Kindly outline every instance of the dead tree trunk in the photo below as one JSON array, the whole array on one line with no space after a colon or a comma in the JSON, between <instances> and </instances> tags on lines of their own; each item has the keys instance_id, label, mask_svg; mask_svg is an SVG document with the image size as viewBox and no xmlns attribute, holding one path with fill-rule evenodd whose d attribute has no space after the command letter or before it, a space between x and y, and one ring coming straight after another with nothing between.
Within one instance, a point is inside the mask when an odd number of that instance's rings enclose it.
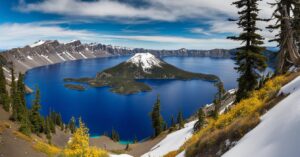
<instances>
[{"instance_id":1,"label":"dead tree trunk","mask_svg":"<svg viewBox=\"0 0 300 157\"><path fill-rule=\"evenodd\" d=\"M294 31L291 24L291 20L287 10L287 6L285 5L282 6L282 11L281 11L283 19L281 20L282 22L282 28L280 46L279 59L277 67L277 73L280 74L287 72L287 71L292 65L296 65L296 66L300 65L300 55L297 48L296 43L294 36Z\"/></svg>"}]
</instances>

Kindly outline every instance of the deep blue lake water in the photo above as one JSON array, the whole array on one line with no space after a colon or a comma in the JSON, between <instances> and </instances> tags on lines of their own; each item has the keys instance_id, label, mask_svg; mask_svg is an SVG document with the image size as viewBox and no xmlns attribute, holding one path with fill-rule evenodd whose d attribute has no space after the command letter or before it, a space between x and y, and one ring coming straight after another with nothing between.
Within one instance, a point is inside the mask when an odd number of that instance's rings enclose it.
<instances>
[{"instance_id":1,"label":"deep blue lake water","mask_svg":"<svg viewBox=\"0 0 300 157\"><path fill-rule=\"evenodd\" d=\"M33 69L27 72L25 82L30 87L35 89L36 84L41 90L41 102L42 106L41 113L47 115L50 109L61 113L64 121L67 123L72 116L81 117L89 128L92 136L100 135L105 132L109 133L113 128L119 132L122 140L133 140L135 136L140 140L151 136L153 133L151 125L150 112L158 94L160 94L161 102L161 111L164 119L169 123L172 114L175 118L179 110L183 112L185 118L187 118L196 112L202 106L212 102L216 90L212 83L199 80L186 81L174 80L143 80L153 88L154 91L125 96L110 92L108 87L100 88L95 88L89 87L84 91L76 91L65 88L63 79L67 77L93 77L100 71L118 64L128 59L130 57L113 57L111 58L103 58L75 61L46 66ZM218 59L194 57L167 57L163 60L187 71L206 73L218 75L225 84L225 89L231 89L236 87L236 81L237 75L234 69L234 61L230 59ZM30 94L25 97L29 106L35 94Z\"/></svg>"}]
</instances>

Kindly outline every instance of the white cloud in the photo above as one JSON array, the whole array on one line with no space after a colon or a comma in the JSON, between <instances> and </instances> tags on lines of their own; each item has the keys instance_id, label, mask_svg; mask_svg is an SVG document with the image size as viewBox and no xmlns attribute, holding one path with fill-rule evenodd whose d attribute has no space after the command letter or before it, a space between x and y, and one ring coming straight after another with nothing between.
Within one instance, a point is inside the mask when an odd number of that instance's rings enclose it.
<instances>
[{"instance_id":1,"label":"white cloud","mask_svg":"<svg viewBox=\"0 0 300 157\"><path fill-rule=\"evenodd\" d=\"M233 48L239 45L238 43L230 40L214 38L204 39L191 38L174 36L136 36L116 35L102 34L97 32L93 32L85 30L72 30L64 28L57 26L51 26L37 25L37 23L29 23L25 24L15 23L0 24L0 49L7 49L24 46L32 43L36 41L41 39L46 40L50 40L69 41L74 39L78 39L84 42L100 42L106 44L113 44L122 46L142 48L163 49L170 49L187 48L202 49L225 48Z\"/></svg>"},{"instance_id":2,"label":"white cloud","mask_svg":"<svg viewBox=\"0 0 300 157\"><path fill-rule=\"evenodd\" d=\"M13 23L8 23L6 24L1 24L0 27L0 47L1 49L5 49L17 47L26 45L38 40L42 39L46 40L55 39L61 40L78 39L78 38L84 40L92 38L96 36L92 33L87 31L77 30L72 30L63 28L56 26L45 26L37 25L34 23L25 24Z\"/></svg>"},{"instance_id":3,"label":"white cloud","mask_svg":"<svg viewBox=\"0 0 300 157\"><path fill-rule=\"evenodd\" d=\"M22 2L18 8L20 11L29 12L34 11L38 12L51 13L70 16L76 16L95 17L106 18L110 17L119 18L130 18L128 19L136 18L166 21L174 21L179 20L185 18L219 18L222 16L234 16L235 10L234 6L230 5L232 0L227 1L225 0L183 0L148 0L148 5L140 7L133 6L127 3L116 1L110 0L106 0L90 1L90 2L79 0L44 0L41 2L31 3L27 4Z\"/></svg>"}]
</instances>

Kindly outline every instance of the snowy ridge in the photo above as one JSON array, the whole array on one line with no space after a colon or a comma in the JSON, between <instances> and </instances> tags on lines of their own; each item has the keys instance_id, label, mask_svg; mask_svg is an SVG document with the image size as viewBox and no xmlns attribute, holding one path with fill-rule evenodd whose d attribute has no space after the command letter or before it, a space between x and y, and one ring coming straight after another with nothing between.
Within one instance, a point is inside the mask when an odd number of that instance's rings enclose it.
<instances>
[{"instance_id":1,"label":"snowy ridge","mask_svg":"<svg viewBox=\"0 0 300 157\"><path fill-rule=\"evenodd\" d=\"M191 121L193 122L186 123L184 128L174 132L166 136L162 141L157 144L147 153L141 156L144 157L160 157L164 155L165 155L171 151L173 151L179 149L193 134L193 128L196 121Z\"/></svg>"},{"instance_id":2,"label":"snowy ridge","mask_svg":"<svg viewBox=\"0 0 300 157\"><path fill-rule=\"evenodd\" d=\"M145 70L145 72L149 69L153 68L154 66L159 67L161 67L161 65L163 62L152 54L150 53L136 53L135 55L125 62L130 63L132 63L136 65L137 66L141 66L144 72Z\"/></svg>"},{"instance_id":3,"label":"snowy ridge","mask_svg":"<svg viewBox=\"0 0 300 157\"><path fill-rule=\"evenodd\" d=\"M38 46L39 46L45 43L47 41L42 40L38 40L40 41L33 43L35 44L29 45L31 48Z\"/></svg>"},{"instance_id":4,"label":"snowy ridge","mask_svg":"<svg viewBox=\"0 0 300 157\"><path fill-rule=\"evenodd\" d=\"M300 128L300 76L284 86L279 93L290 93L290 95L280 102L268 112L263 116L261 118L261 123L248 133L240 140L236 146L223 155L223 157L284 157L299 157L300 151L299 147L300 143L300 138L299 134Z\"/></svg>"}]
</instances>

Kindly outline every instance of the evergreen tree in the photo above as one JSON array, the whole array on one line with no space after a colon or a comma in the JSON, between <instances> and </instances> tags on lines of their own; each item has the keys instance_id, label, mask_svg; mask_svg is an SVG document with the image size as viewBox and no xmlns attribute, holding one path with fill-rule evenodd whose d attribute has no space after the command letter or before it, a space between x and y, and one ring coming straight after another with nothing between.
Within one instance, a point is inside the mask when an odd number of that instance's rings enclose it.
<instances>
[{"instance_id":1,"label":"evergreen tree","mask_svg":"<svg viewBox=\"0 0 300 157\"><path fill-rule=\"evenodd\" d=\"M176 123L175 122L173 114L171 117L171 127L175 127Z\"/></svg>"},{"instance_id":2,"label":"evergreen tree","mask_svg":"<svg viewBox=\"0 0 300 157\"><path fill-rule=\"evenodd\" d=\"M179 126L179 130L180 129L184 127L184 122L183 113L180 111L178 114L177 118L177 122Z\"/></svg>"},{"instance_id":3,"label":"evergreen tree","mask_svg":"<svg viewBox=\"0 0 300 157\"><path fill-rule=\"evenodd\" d=\"M27 109L23 115L25 116L21 119L20 124L20 126L19 131L28 136L30 136L31 132L31 125L28 114L28 113Z\"/></svg>"},{"instance_id":4,"label":"evergreen tree","mask_svg":"<svg viewBox=\"0 0 300 157\"><path fill-rule=\"evenodd\" d=\"M163 119L160 112L160 99L158 95L157 98L156 102L153 107L153 109L151 113L152 122L152 126L154 129L154 135L155 137L159 135L163 130Z\"/></svg>"},{"instance_id":5,"label":"evergreen tree","mask_svg":"<svg viewBox=\"0 0 300 157\"><path fill-rule=\"evenodd\" d=\"M11 81L10 96L12 108L12 114L10 119L14 121L17 120L18 116L17 111L18 113L18 107L17 103L18 101L18 97L16 91L16 85L14 73L14 69L12 66L11 71Z\"/></svg>"},{"instance_id":6,"label":"evergreen tree","mask_svg":"<svg viewBox=\"0 0 300 157\"><path fill-rule=\"evenodd\" d=\"M43 120L40 114L41 105L40 104L40 91L37 87L35 95L35 99L33 100L33 104L31 110L30 119L32 126L32 132L38 134L42 131L43 127L42 128L43 124Z\"/></svg>"},{"instance_id":7,"label":"evergreen tree","mask_svg":"<svg viewBox=\"0 0 300 157\"><path fill-rule=\"evenodd\" d=\"M198 114L197 112L198 120L195 124L194 126L194 130L195 132L201 129L205 123L205 115L202 108L200 110L199 108Z\"/></svg>"},{"instance_id":8,"label":"evergreen tree","mask_svg":"<svg viewBox=\"0 0 300 157\"><path fill-rule=\"evenodd\" d=\"M51 140L52 136L51 138L51 132L49 120L49 117L48 117L46 118L45 119L45 125L44 132L48 141L49 144L51 144Z\"/></svg>"},{"instance_id":9,"label":"evergreen tree","mask_svg":"<svg viewBox=\"0 0 300 157\"><path fill-rule=\"evenodd\" d=\"M239 20L237 23L240 28L244 31L238 36L229 37L227 38L239 41L245 44L237 50L235 58L237 67L235 68L240 75L238 79L238 88L236 101L238 102L242 99L248 97L250 92L256 88L258 83L257 80L259 77L259 71L263 71L266 67L266 59L261 52L265 49L261 46L263 43L263 37L256 32L260 30L256 25L256 21L262 21L262 19L258 18L258 11L259 13L258 5L258 1L262 0L239 0L233 3L240 11L237 13L240 15Z\"/></svg>"},{"instance_id":10,"label":"evergreen tree","mask_svg":"<svg viewBox=\"0 0 300 157\"><path fill-rule=\"evenodd\" d=\"M279 29L279 34L277 34L275 39L271 40L271 42L276 40L279 44L280 50L278 56L278 62L276 70L276 74L282 74L287 72L289 68L293 65L300 65L300 56L299 51L300 47L297 48L297 43L299 47L300 45L300 27L299 29L300 23L299 19L300 15L300 8L299 6L300 2L296 0L279 0L275 2L277 3L271 3L272 6L276 6L276 8L273 14L273 18L277 20L276 24L272 25L271 24L268 28L271 30ZM294 14L294 18L293 19L292 14Z\"/></svg>"},{"instance_id":11,"label":"evergreen tree","mask_svg":"<svg viewBox=\"0 0 300 157\"><path fill-rule=\"evenodd\" d=\"M4 73L3 68L0 64L0 105L2 105L4 110L8 112L9 110L9 104L10 106L9 101L8 94L6 88L6 79Z\"/></svg>"},{"instance_id":12,"label":"evergreen tree","mask_svg":"<svg viewBox=\"0 0 300 157\"><path fill-rule=\"evenodd\" d=\"M133 143L138 143L138 139L136 135L135 134Z\"/></svg>"},{"instance_id":13,"label":"evergreen tree","mask_svg":"<svg viewBox=\"0 0 300 157\"><path fill-rule=\"evenodd\" d=\"M218 117L221 106L222 100L225 93L225 91L224 86L222 82L217 82L216 84L215 82L215 88L216 86L218 91L215 95L214 104L215 109L214 107L213 115L212 116L216 119Z\"/></svg>"},{"instance_id":14,"label":"evergreen tree","mask_svg":"<svg viewBox=\"0 0 300 157\"><path fill-rule=\"evenodd\" d=\"M22 121L23 118L28 119L28 114L26 113L28 113L26 105L25 96L26 93L25 92L24 75L20 73L19 76L16 87L15 103L17 107L17 120Z\"/></svg>"},{"instance_id":15,"label":"evergreen tree","mask_svg":"<svg viewBox=\"0 0 300 157\"><path fill-rule=\"evenodd\" d=\"M74 117L72 117L68 125L69 128L72 134L76 131L76 121Z\"/></svg>"},{"instance_id":16,"label":"evergreen tree","mask_svg":"<svg viewBox=\"0 0 300 157\"><path fill-rule=\"evenodd\" d=\"M113 128L111 132L111 136L110 137L113 141L118 142L120 139L118 132Z\"/></svg>"}]
</instances>

